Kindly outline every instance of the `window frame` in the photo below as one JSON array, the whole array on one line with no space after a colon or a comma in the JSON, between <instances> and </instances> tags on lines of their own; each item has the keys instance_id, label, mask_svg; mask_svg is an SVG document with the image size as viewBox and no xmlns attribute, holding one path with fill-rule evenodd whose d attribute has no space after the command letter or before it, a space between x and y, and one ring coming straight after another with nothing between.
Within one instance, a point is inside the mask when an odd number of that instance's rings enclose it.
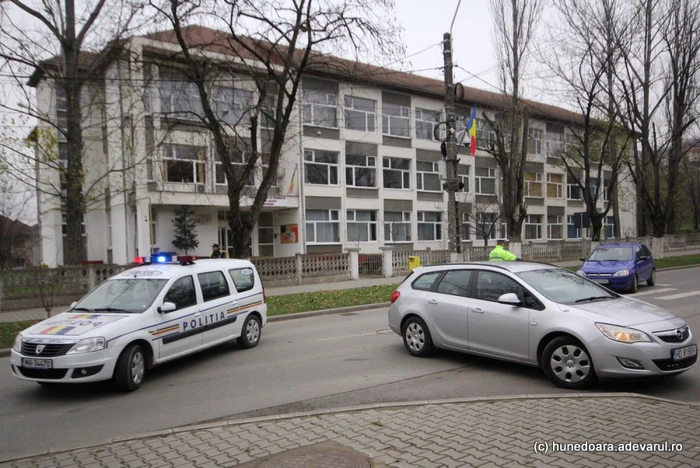
<instances>
[{"instance_id":1,"label":"window frame","mask_svg":"<svg viewBox=\"0 0 700 468\"><path fill-rule=\"evenodd\" d=\"M338 186L340 181L339 178L340 166L339 162L340 156L339 152L311 149L304 149L304 184L323 186ZM309 174L306 167L310 165L317 166L326 166L326 175L328 182L326 184L309 181ZM325 153L326 156L333 155L336 161L335 163L319 162L316 161L317 153ZM332 176L331 178L333 168L335 168L335 176L336 182L331 184ZM311 156L311 161L306 157L310 154Z\"/></svg>"},{"instance_id":2,"label":"window frame","mask_svg":"<svg viewBox=\"0 0 700 468\"><path fill-rule=\"evenodd\" d=\"M346 178L345 183L347 187L377 189L377 156L350 154L346 153L345 158L345 174ZM357 185L356 182L358 177L356 172L364 170L369 170L373 170L372 185ZM348 164L348 158L365 158L365 165Z\"/></svg>"},{"instance_id":3,"label":"window frame","mask_svg":"<svg viewBox=\"0 0 700 468\"><path fill-rule=\"evenodd\" d=\"M442 118L442 112L439 110L433 110L416 107L414 112L415 126L415 134L417 139L428 141L439 141L434 138L435 132L435 128L439 126ZM429 128L430 132L430 138L424 138L419 131L420 127L422 132ZM434 121L425 118L426 114L438 118Z\"/></svg>"},{"instance_id":4,"label":"window frame","mask_svg":"<svg viewBox=\"0 0 700 468\"><path fill-rule=\"evenodd\" d=\"M569 182L568 177L567 178L567 200L583 200L583 194L580 186L575 182ZM572 194L575 190L578 194L578 198L576 198L572 197Z\"/></svg>"},{"instance_id":5,"label":"window frame","mask_svg":"<svg viewBox=\"0 0 700 468\"><path fill-rule=\"evenodd\" d=\"M574 219L574 215L567 215L567 226L566 239L581 239L581 228L576 228L575 226ZM577 235L576 237L572 237L569 235L570 231L572 228L576 230Z\"/></svg>"},{"instance_id":6,"label":"window frame","mask_svg":"<svg viewBox=\"0 0 700 468\"><path fill-rule=\"evenodd\" d=\"M338 94L333 92L321 91L314 89L304 89L302 96L302 121L303 125L307 125L315 127L323 128L338 129ZM333 109L335 125L328 125L316 122L316 108L322 108ZM318 95L319 98L325 98L326 102L320 102L308 101L307 98L315 93ZM309 111L310 120L307 120L307 108Z\"/></svg>"},{"instance_id":7,"label":"window frame","mask_svg":"<svg viewBox=\"0 0 700 468\"><path fill-rule=\"evenodd\" d=\"M441 184L440 174L439 170L439 166L437 162L427 161L420 161L416 160L416 190L422 192L441 193L443 192ZM425 175L433 175L437 176L439 190L433 190L425 189ZM419 170L419 164L431 164L432 170L431 172Z\"/></svg>"},{"instance_id":8,"label":"window frame","mask_svg":"<svg viewBox=\"0 0 700 468\"><path fill-rule=\"evenodd\" d=\"M527 214L523 223L524 229L524 238L527 240L538 240L543 239L543 234L542 221L543 215L535 214ZM528 237L527 228L529 226L534 226L537 233L537 237ZM535 222L532 222L534 216L539 218L539 223Z\"/></svg>"},{"instance_id":9,"label":"window frame","mask_svg":"<svg viewBox=\"0 0 700 468\"><path fill-rule=\"evenodd\" d=\"M375 100L349 95L344 95L344 106L343 108L344 112L345 128L349 130L374 133L376 132L376 113L377 101ZM365 122L365 127L362 129L349 127L349 124L348 111L361 114L364 114ZM372 103L373 107L373 111L371 112L355 108L355 100L367 101L368 103ZM350 100L350 107L348 104L348 100ZM370 126L370 121L371 123L371 129Z\"/></svg>"},{"instance_id":10,"label":"window frame","mask_svg":"<svg viewBox=\"0 0 700 468\"><path fill-rule=\"evenodd\" d=\"M174 281L170 286L164 296L163 302L173 302L167 300L169 294L172 289L178 282L190 278L192 288L194 292L194 297L195 301L194 304L184 305L186 306L179 307L177 303L173 303L176 305L176 309L172 311L165 312L165 314L171 313L188 307L197 306L199 303L199 299L197 295L197 291L193 275L187 275L179 278Z\"/></svg>"},{"instance_id":11,"label":"window frame","mask_svg":"<svg viewBox=\"0 0 700 468\"><path fill-rule=\"evenodd\" d=\"M360 244L367 243L374 243L378 242L378 214L376 210L347 209L346 214L347 242ZM367 232L367 240L361 240L351 239L349 227L350 224L357 225L365 224ZM370 217L375 217L367 221L363 220L357 221L357 212L370 213ZM374 238L372 238L372 234L374 234Z\"/></svg>"},{"instance_id":12,"label":"window frame","mask_svg":"<svg viewBox=\"0 0 700 468\"><path fill-rule=\"evenodd\" d=\"M228 184L225 171L223 171L223 163L218 152L214 151L214 177L215 185L220 186L227 186ZM243 171L247 164L250 156L248 151L236 151L230 155L233 156L240 157L239 161L231 161L231 166L239 166ZM247 187L255 187L255 168L250 173L245 185ZM223 182L219 182L219 170L221 170L221 174L223 178Z\"/></svg>"},{"instance_id":13,"label":"window frame","mask_svg":"<svg viewBox=\"0 0 700 468\"><path fill-rule=\"evenodd\" d=\"M304 215L304 219L306 230L306 241L307 245L334 245L341 244L340 227L340 209L310 209L306 208ZM335 224L337 227L337 240L326 242L327 241L320 242L317 240L318 236L316 224ZM328 220L308 220L308 211L327 212L328 214ZM309 225L313 225L313 230L309 231ZM309 240L312 236L313 240Z\"/></svg>"},{"instance_id":14,"label":"window frame","mask_svg":"<svg viewBox=\"0 0 700 468\"><path fill-rule=\"evenodd\" d=\"M231 288L224 272L220 270L212 270L214 271L202 272L197 274L197 279L202 295L202 304L219 299L225 297L231 296ZM205 293L205 289L202 284L201 277L204 275L209 275L216 274L220 274L223 279L223 283L226 287L226 293L221 292L221 294L211 297L206 297Z\"/></svg>"},{"instance_id":15,"label":"window frame","mask_svg":"<svg viewBox=\"0 0 700 468\"><path fill-rule=\"evenodd\" d=\"M411 138L410 111L411 107L402 105L382 102L382 134L390 137L410 139ZM406 134L396 133L392 132L392 126L391 122L392 118L406 121ZM391 114L387 113L387 108L392 106L398 108L398 114L394 113Z\"/></svg>"},{"instance_id":16,"label":"window frame","mask_svg":"<svg viewBox=\"0 0 700 468\"><path fill-rule=\"evenodd\" d=\"M496 168L488 167L475 167L475 194L480 195L496 195L497 190L497 185ZM493 180L494 184L494 189L493 193L487 192L482 192L482 179L489 180ZM480 169L484 169L488 171L488 176L483 176L476 174ZM493 173L493 176L490 175Z\"/></svg>"},{"instance_id":17,"label":"window frame","mask_svg":"<svg viewBox=\"0 0 700 468\"><path fill-rule=\"evenodd\" d=\"M525 197L534 198L543 198L542 184L542 173L538 172L528 172L530 171L524 173L524 187ZM527 175L534 175L534 180L529 180ZM539 190L539 195L530 193L537 188L539 189L533 191L536 192Z\"/></svg>"},{"instance_id":18,"label":"window frame","mask_svg":"<svg viewBox=\"0 0 700 468\"><path fill-rule=\"evenodd\" d=\"M541 155L542 153L542 143L544 136L544 132L542 129L532 128L528 128L528 153L532 154Z\"/></svg>"},{"instance_id":19,"label":"window frame","mask_svg":"<svg viewBox=\"0 0 700 468\"><path fill-rule=\"evenodd\" d=\"M564 225L563 221L564 215L547 215L547 238L550 239L564 240L564 231L563 227ZM552 228L558 226L561 230L561 235L558 237L554 237L552 234ZM552 217L556 217L556 220L553 224L549 222Z\"/></svg>"},{"instance_id":20,"label":"window frame","mask_svg":"<svg viewBox=\"0 0 700 468\"><path fill-rule=\"evenodd\" d=\"M419 242L433 242L442 241L442 233L443 213L439 211L417 211L417 225L418 229L417 240ZM422 225L433 225L433 239L421 239L420 236L421 232L420 227ZM439 218L439 221L425 221L425 213L438 214Z\"/></svg>"},{"instance_id":21,"label":"window frame","mask_svg":"<svg viewBox=\"0 0 700 468\"><path fill-rule=\"evenodd\" d=\"M554 199L563 199L564 174L552 173L547 173L547 193L546 191L547 198ZM557 196L554 197L550 196L550 187L554 187L554 191L556 192ZM556 182L552 180L552 176L556 176L560 177L560 182Z\"/></svg>"},{"instance_id":22,"label":"window frame","mask_svg":"<svg viewBox=\"0 0 700 468\"><path fill-rule=\"evenodd\" d=\"M410 190L411 186L410 182L411 178L411 159L384 156L382 159L382 171L383 177L382 184L383 188L393 190ZM386 173L391 171L400 173L401 187L388 187ZM392 166L395 161L408 162L408 169L396 168Z\"/></svg>"},{"instance_id":23,"label":"window frame","mask_svg":"<svg viewBox=\"0 0 700 468\"><path fill-rule=\"evenodd\" d=\"M161 161L163 165L164 179L164 183L185 184L206 184L207 152L207 147L203 146L171 143L164 143L162 146L162 156ZM192 164L192 169L193 181L173 181L168 178L168 162L175 162L179 163L188 162ZM196 149L197 159L177 158L176 148L192 148ZM201 173L202 181L199 177Z\"/></svg>"},{"instance_id":24,"label":"window frame","mask_svg":"<svg viewBox=\"0 0 700 468\"><path fill-rule=\"evenodd\" d=\"M402 243L412 243L412 234L411 211L385 211L383 224L384 228L384 242L393 244ZM406 232L408 238L404 240L395 240L393 225L407 226ZM386 217L388 213L400 213L401 215L402 221L387 221ZM389 239L387 239L387 226L389 229Z\"/></svg>"}]
</instances>

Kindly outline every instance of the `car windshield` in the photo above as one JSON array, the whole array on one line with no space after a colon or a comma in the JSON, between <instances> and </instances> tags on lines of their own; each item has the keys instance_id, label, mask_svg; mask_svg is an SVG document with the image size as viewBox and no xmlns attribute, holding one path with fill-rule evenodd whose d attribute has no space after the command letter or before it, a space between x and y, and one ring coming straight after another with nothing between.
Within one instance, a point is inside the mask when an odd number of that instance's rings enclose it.
<instances>
[{"instance_id":1,"label":"car windshield","mask_svg":"<svg viewBox=\"0 0 700 468\"><path fill-rule=\"evenodd\" d=\"M606 289L578 275L564 269L556 268L550 268L527 271L519 273L517 275L537 291L553 302L568 304L579 303L588 301L612 299L619 297Z\"/></svg>"},{"instance_id":2,"label":"car windshield","mask_svg":"<svg viewBox=\"0 0 700 468\"><path fill-rule=\"evenodd\" d=\"M606 247L604 248L599 248L592 252L587 261L631 261L633 258L633 249L629 247Z\"/></svg>"},{"instance_id":3,"label":"car windshield","mask_svg":"<svg viewBox=\"0 0 700 468\"><path fill-rule=\"evenodd\" d=\"M158 294L168 281L164 279L139 279L111 280L105 281L80 301L72 310L95 312L113 312L142 313L152 304Z\"/></svg>"}]
</instances>

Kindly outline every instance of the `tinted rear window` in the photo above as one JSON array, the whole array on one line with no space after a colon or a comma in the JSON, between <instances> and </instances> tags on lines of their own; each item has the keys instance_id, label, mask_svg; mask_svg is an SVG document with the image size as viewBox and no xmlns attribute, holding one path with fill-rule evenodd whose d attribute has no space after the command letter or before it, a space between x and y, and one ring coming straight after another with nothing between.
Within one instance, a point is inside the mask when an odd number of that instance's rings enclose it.
<instances>
[{"instance_id":1,"label":"tinted rear window","mask_svg":"<svg viewBox=\"0 0 700 468\"><path fill-rule=\"evenodd\" d=\"M423 274L413 281L412 288L416 290L423 290L427 291L431 289L436 280L443 272L432 272Z\"/></svg>"},{"instance_id":2,"label":"tinted rear window","mask_svg":"<svg viewBox=\"0 0 700 468\"><path fill-rule=\"evenodd\" d=\"M251 290L255 285L255 276L252 268L242 268L238 269L233 269L229 270L229 274L238 292L243 292Z\"/></svg>"}]
</instances>

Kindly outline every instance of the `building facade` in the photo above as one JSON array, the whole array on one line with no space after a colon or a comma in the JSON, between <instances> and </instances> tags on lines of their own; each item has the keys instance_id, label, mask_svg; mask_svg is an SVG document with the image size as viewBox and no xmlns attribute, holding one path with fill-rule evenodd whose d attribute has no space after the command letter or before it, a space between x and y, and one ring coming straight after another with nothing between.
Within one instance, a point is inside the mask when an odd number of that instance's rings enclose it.
<instances>
[{"instance_id":1,"label":"building facade","mask_svg":"<svg viewBox=\"0 0 700 468\"><path fill-rule=\"evenodd\" d=\"M300 253L340 252L352 247L371 254L388 245L398 250L447 249L447 195L443 188L445 169L438 139L444 119L443 82L406 73L362 65L373 73L353 74L314 70L305 75L276 178L252 236L251 256L290 256ZM194 208L199 244L194 254L207 257L213 242L228 250L231 240L227 220L228 201L225 176L213 147L212 138L196 122L202 106L196 88L171 68L156 65L154 58L178 51L171 35L164 33L130 39L126 59L114 60L104 67L103 79L84 90L86 102L92 103L85 115L87 184L94 191L84 221L86 257L92 261L123 264L150 253L175 251L173 220L176 207L187 205ZM569 130L578 117L569 111L541 104L541 112L532 113L525 189L528 214L523 227L523 242L581 238L581 230L574 225L573 214L586 211L579 188L569 180L559 157L571 140ZM480 145L494 136L485 121L479 118L476 156L461 146L459 172L464 188L457 194L463 216L462 236L465 244L483 245L507 234L499 215L501 177L495 160ZM221 118L242 123L256 92L253 84L234 75L218 78L212 98ZM51 266L62 263L62 222L60 200L42 193L38 194L42 261ZM473 106L494 117L498 111L498 95L470 88L456 109L465 118ZM47 115L60 120L65 104L50 80L36 80L37 102ZM619 196L622 232L630 234L635 225L633 186L624 176L620 182L621 192L631 191L629 196ZM240 206L250 206L267 161L264 151ZM270 138L264 121L257 138L262 149ZM237 125L234 138L251 138L246 125ZM602 190L604 201L609 198L606 173L596 190ZM44 168L41 178L59 183L58 175ZM612 237L612 208L605 227L607 237ZM246 164L246 154L242 150L235 164Z\"/></svg>"}]
</instances>

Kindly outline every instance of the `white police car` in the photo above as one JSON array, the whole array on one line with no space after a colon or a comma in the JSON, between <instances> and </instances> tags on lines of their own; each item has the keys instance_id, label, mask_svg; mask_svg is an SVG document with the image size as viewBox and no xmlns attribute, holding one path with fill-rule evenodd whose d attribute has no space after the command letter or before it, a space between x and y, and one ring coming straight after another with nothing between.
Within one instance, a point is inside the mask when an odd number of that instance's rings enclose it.
<instances>
[{"instance_id":1,"label":"white police car","mask_svg":"<svg viewBox=\"0 0 700 468\"><path fill-rule=\"evenodd\" d=\"M14 377L41 383L79 383L112 379L121 390L132 391L141 387L147 368L235 339L242 348L252 348L259 343L262 328L268 319L264 289L254 265L247 260L223 259L194 261L193 257L173 257L160 255L153 258L154 264L142 258L136 262L145 264L119 274L102 283L67 311L24 330L16 339L11 354L11 366Z\"/></svg>"}]
</instances>

